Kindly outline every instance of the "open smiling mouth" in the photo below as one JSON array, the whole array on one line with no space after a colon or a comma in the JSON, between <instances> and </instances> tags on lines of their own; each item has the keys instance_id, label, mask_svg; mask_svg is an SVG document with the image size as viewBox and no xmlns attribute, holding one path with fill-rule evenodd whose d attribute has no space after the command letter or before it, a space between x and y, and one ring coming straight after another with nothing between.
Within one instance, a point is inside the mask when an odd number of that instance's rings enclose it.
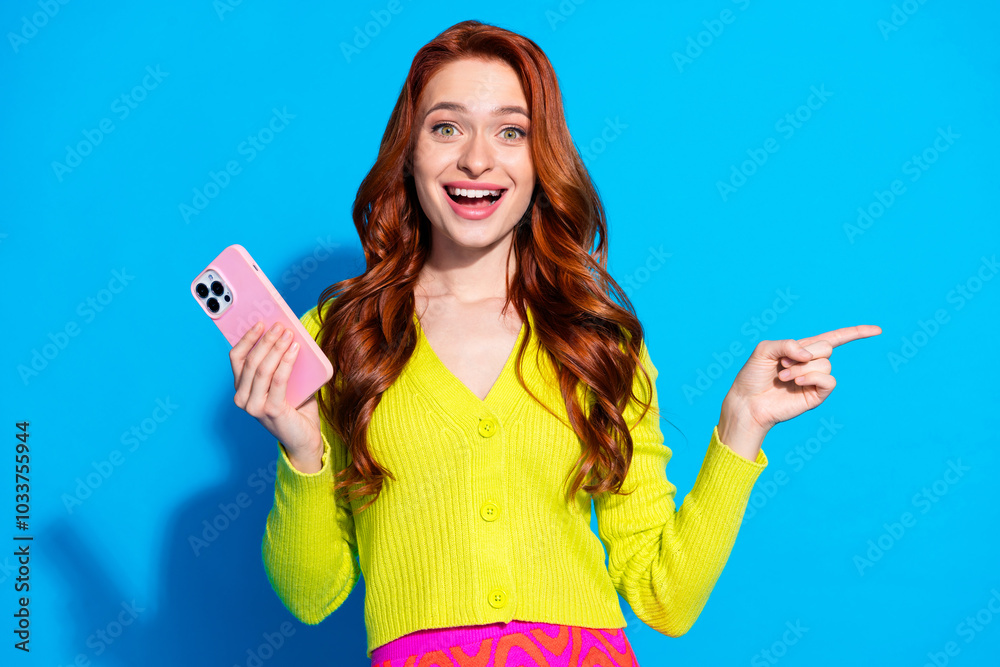
<instances>
[{"instance_id":1,"label":"open smiling mouth","mask_svg":"<svg viewBox=\"0 0 1000 667\"><path fill-rule=\"evenodd\" d=\"M481 190L461 189L449 187L445 187L446 192L451 199L458 204L470 208L489 208L496 204L503 196L507 190L506 189L492 190Z\"/></svg>"}]
</instances>

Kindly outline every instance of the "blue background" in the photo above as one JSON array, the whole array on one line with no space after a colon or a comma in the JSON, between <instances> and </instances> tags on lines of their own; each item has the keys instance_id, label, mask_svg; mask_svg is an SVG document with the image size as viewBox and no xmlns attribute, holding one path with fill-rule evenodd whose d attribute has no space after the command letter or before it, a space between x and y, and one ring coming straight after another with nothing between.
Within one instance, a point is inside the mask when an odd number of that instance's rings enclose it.
<instances>
[{"instance_id":1,"label":"blue background","mask_svg":"<svg viewBox=\"0 0 1000 667\"><path fill-rule=\"evenodd\" d=\"M681 3L515 2L488 12L403 0L393 15L388 2L332 3L49 3L16 0L0 7L2 116L0 260L9 309L5 318L2 413L12 466L15 421L31 421L31 657L12 649L15 558L0 556L4 664L245 665L269 633L289 632L266 665L365 665L364 582L330 618L315 628L296 621L269 588L258 549L272 499L275 441L234 403L227 345L189 296L189 282L225 245L243 243L298 314L313 306L321 289L364 268L350 210L416 49L454 22L473 17L523 33L543 47L559 75L570 129L602 194L609 215L612 274L630 290L656 364L666 439L675 452L667 471L682 500L698 472L724 394L758 340L806 337L854 324L878 324L884 334L839 347L831 357L838 388L823 405L773 429L763 445L771 463L759 479L733 554L697 624L682 638L670 639L644 626L622 602L640 665L755 665L926 664L994 665L1000 648L1000 573L997 566L998 382L995 346L1000 280L996 280L998 59L996 3L690 1ZM243 492L251 503L197 554L188 541ZM232 160L241 168L198 214L185 219L180 210ZM242 143L268 125L275 109L291 116L269 144L251 155ZM114 127L67 171L53 166L103 124ZM78 503L65 502L89 474L111 465L112 473ZM95 638L122 614L132 621L110 645ZM12 523L13 473L0 488ZM152 428L141 442L121 438L142 424ZM133 109L120 100L139 85ZM854 230L861 206L873 217ZM979 631L961 624L979 612ZM910 526L892 528L909 511Z\"/></svg>"}]
</instances>

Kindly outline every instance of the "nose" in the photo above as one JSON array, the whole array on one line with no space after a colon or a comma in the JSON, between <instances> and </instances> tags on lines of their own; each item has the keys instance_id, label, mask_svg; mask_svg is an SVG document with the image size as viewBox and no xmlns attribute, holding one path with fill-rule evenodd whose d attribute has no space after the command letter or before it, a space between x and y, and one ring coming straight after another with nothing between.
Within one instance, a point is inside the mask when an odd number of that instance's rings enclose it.
<instances>
[{"instance_id":1,"label":"nose","mask_svg":"<svg viewBox=\"0 0 1000 667\"><path fill-rule=\"evenodd\" d=\"M492 168L494 164L494 148L490 142L490 138L482 131L476 131L466 143L461 152L457 166L471 176L475 177Z\"/></svg>"}]
</instances>

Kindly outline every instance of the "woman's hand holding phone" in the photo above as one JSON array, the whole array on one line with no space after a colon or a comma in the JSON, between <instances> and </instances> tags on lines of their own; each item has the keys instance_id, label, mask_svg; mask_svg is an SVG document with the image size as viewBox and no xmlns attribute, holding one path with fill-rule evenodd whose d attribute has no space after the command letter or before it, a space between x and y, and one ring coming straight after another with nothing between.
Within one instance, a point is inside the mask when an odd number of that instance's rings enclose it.
<instances>
[{"instance_id":1,"label":"woman's hand holding phone","mask_svg":"<svg viewBox=\"0 0 1000 667\"><path fill-rule=\"evenodd\" d=\"M229 354L233 369L236 405L258 420L281 443L294 467L304 473L314 473L320 471L323 451L318 405L315 394L297 410L285 400L286 388L298 350L290 347L291 332L278 323L264 334L259 321L254 327L250 328L232 348Z\"/></svg>"}]
</instances>

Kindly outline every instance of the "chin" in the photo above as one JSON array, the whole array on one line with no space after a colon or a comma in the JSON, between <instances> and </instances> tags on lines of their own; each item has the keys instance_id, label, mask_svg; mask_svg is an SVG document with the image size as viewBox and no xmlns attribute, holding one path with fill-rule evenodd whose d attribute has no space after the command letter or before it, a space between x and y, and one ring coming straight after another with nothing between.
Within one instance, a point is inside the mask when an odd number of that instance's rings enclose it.
<instances>
[{"instance_id":1,"label":"chin","mask_svg":"<svg viewBox=\"0 0 1000 667\"><path fill-rule=\"evenodd\" d=\"M448 238L456 245L469 248L482 248L490 246L503 238L504 234L503 230L495 227L491 224L486 224L482 221L462 220L458 222L449 224L446 231Z\"/></svg>"}]
</instances>

